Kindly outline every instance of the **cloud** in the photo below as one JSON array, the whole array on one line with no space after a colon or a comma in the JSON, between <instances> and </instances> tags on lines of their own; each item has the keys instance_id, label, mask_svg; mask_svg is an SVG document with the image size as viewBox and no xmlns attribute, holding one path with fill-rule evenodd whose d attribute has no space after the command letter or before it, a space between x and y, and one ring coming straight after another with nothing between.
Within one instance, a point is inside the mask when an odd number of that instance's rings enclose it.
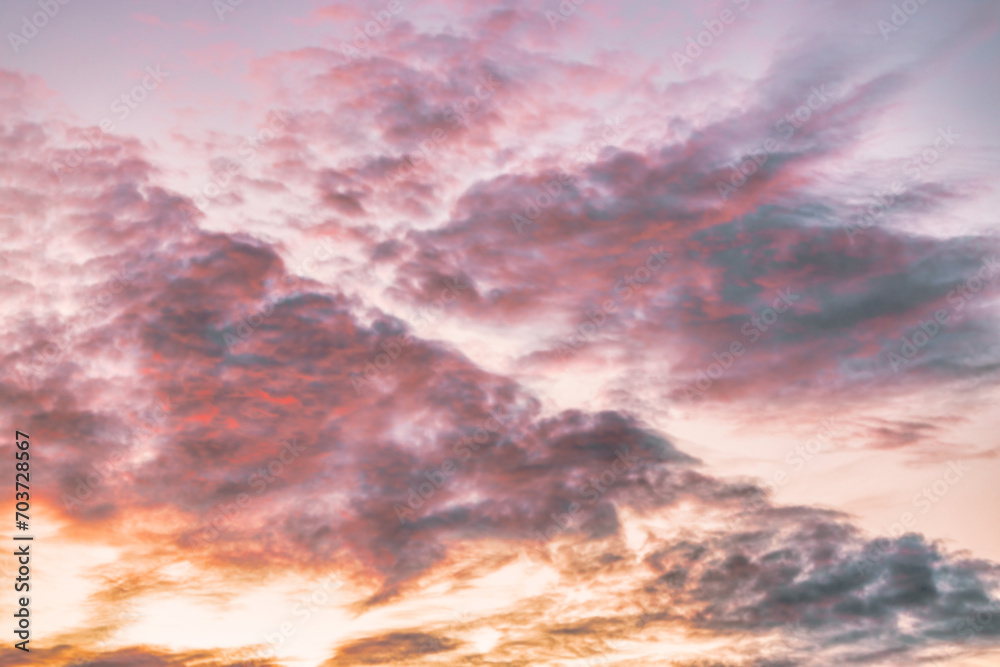
<instances>
[{"instance_id":1,"label":"cloud","mask_svg":"<svg viewBox=\"0 0 1000 667\"><path fill-rule=\"evenodd\" d=\"M62 119L40 79L0 70L4 191L3 281L12 314L2 328L7 374L0 383L6 416L47 445L38 458L50 482L35 493L62 523L60 538L82 542L107 540L144 564L110 582L100 604L183 590L186 582L157 573L155 566L189 562L223 580L213 596L231 579L324 569L350 580L355 618L414 600L443 578L452 593L508 568L548 568L559 582L524 593L513 608L480 612L466 625L404 619L358 631L329 649L327 666L446 660L522 664L616 655L648 665L665 645L678 646L675 664L707 664L685 645L718 652L715 664L876 664L997 645L997 567L915 534L872 540L846 513L776 503L753 481L726 479L680 448L664 427L617 410L554 409L530 379L574 374L585 385L599 362L655 387L666 410L694 399L716 406L843 404L958 386L991 389L997 382L994 295L961 290L999 248L993 235L920 233L913 223L935 218L981 184L978 177L943 170L904 187L880 223L853 240L844 228L871 191L827 176L848 168L896 99L957 46L954 25L920 57L868 64L879 43L853 48L862 38L793 39L745 80L711 71L713 57L701 59L689 79L667 81L615 52L577 63L554 56L550 45L585 33L585 19L552 37L534 7L451 4L464 29L435 32L402 20L361 58L347 60L331 43L262 55L232 41L186 52L197 65L221 58L267 92L263 107L294 110L293 120L210 208L169 187L154 143L112 134L92 145L94 130ZM227 653L140 646L97 652L117 621L97 613L61 644L38 650L39 665L84 658L102 664L239 664ZM851 446L891 451L938 441L959 418L865 420ZM179 140L215 171L237 137L183 130ZM952 315L899 370L889 357L942 309ZM311 270L293 264L289 248L296 237L336 247ZM309 15L347 28L365 18L347 6L328 5ZM621 131L607 136L608 99L619 94L623 78L635 88L619 106ZM443 303L432 323L410 321L401 311ZM891 183L900 165L872 158L869 164ZM455 323L483 337L470 343L447 336ZM722 196L742 164L750 174Z\"/></svg>"}]
</instances>

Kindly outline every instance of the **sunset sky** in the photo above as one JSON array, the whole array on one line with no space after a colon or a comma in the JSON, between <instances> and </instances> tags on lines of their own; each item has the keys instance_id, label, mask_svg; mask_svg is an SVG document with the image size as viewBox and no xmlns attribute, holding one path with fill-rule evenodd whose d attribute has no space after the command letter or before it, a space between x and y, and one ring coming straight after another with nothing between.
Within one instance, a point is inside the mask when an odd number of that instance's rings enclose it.
<instances>
[{"instance_id":1,"label":"sunset sky","mask_svg":"<svg viewBox=\"0 0 1000 667\"><path fill-rule=\"evenodd\" d=\"M30 653L14 648L16 557L0 559L1 667L343 667L369 665L788 667L1000 664L1000 122L1000 3L983 0L683 0L382 0L333 3L316 0L7 0L0 11L0 258L3 441L10 538L14 536L14 431L30 434L31 512Z\"/></svg>"}]
</instances>

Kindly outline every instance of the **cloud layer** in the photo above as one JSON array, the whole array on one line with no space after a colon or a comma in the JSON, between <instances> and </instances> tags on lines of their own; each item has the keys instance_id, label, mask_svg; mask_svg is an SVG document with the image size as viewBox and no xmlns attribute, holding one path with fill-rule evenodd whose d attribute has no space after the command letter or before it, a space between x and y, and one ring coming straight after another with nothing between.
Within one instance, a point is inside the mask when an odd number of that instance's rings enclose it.
<instances>
[{"instance_id":1,"label":"cloud layer","mask_svg":"<svg viewBox=\"0 0 1000 667\"><path fill-rule=\"evenodd\" d=\"M67 117L42 77L0 69L3 247L0 264L5 295L3 412L41 443L37 497L68 544L114 543L125 565L95 609L178 595L202 572L212 604L235 600L235 582L274 582L286 572L338 579L352 620L409 609L328 643L323 665L481 664L751 665L904 664L995 650L1000 638L997 564L910 530L875 540L848 511L778 502L760 481L719 474L638 409L552 409L538 378L590 385L612 371L628 399L648 387L662 409L791 410L808 425L824 400L845 410L931 393L985 401L998 379L996 235L954 222L960 206L992 192L988 170L974 169L976 140L957 125L930 123L908 135L918 147L907 160L882 147L885 120L937 67L997 35L996 8L966 1L933 34L911 20L920 45L889 52L874 18L857 31L862 2L823 3L811 15L792 7L767 25L765 7L725 3L691 21L689 7L581 7L555 20L524 2L402 7L357 54L342 46L371 15L346 5L315 6L292 21L328 34L321 45L244 50L238 41L187 54L196 70L232 60L257 94L250 137L178 126L170 134L183 159L150 139L109 133ZM33 665L287 664L272 651L235 639L196 650L176 639L108 645L130 622L94 612L70 630L40 639ZM738 18L677 73L668 54L591 46L595 17L615 16L609 40L627 26L689 24L676 50L725 9ZM950 460L942 433L967 415L938 420L870 419L851 431L855 449L883 453L918 448L927 459ZM431 592L455 595L500 574L523 584L517 603L455 621L411 612ZM746 63L738 59L743 24L762 48ZM142 13L134 21L167 30L170 17ZM965 450L989 459L991 443L978 441Z\"/></svg>"}]
</instances>

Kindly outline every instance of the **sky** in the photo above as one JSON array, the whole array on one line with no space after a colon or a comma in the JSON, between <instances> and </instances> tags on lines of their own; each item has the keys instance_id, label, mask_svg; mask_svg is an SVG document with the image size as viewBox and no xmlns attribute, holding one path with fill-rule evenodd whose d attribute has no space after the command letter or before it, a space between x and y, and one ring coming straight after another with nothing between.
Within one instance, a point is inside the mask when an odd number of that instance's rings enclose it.
<instances>
[{"instance_id":1,"label":"sky","mask_svg":"<svg viewBox=\"0 0 1000 667\"><path fill-rule=\"evenodd\" d=\"M341 667L371 665L809 667L841 664L995 666L1000 658L1000 241L999 4L980 0L491 1L7 0L0 11L0 339L4 459L30 468L29 528L10 525L0 615L30 611L28 638L4 629L0 667ZM19 569L16 537L30 536L30 589L14 592ZM5 494L15 512L14 466Z\"/></svg>"}]
</instances>

